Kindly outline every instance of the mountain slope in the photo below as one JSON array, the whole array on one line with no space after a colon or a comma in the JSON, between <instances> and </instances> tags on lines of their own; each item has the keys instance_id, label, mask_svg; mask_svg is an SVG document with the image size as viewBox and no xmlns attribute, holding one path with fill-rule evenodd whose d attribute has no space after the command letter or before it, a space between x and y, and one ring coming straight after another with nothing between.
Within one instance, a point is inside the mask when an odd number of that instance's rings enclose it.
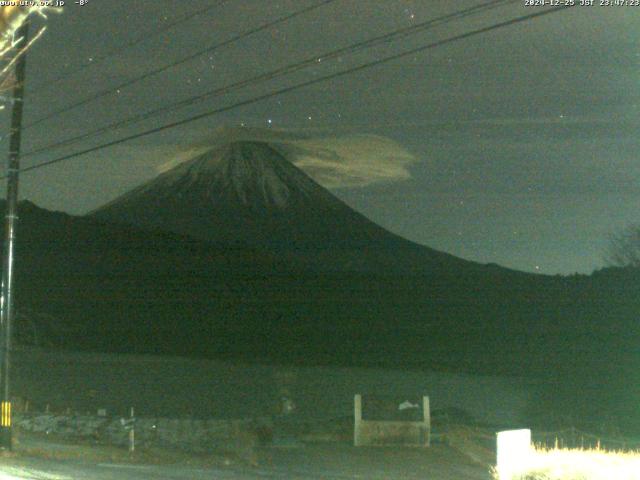
<instances>
[{"instance_id":1,"label":"mountain slope","mask_svg":"<svg viewBox=\"0 0 640 480\"><path fill-rule=\"evenodd\" d=\"M505 277L499 270L465 270L465 275L410 275L387 272L373 274L358 272L314 272L283 261L273 251L230 249L179 235L156 232L43 210L31 204L21 204L16 257L16 305L60 319L56 331L64 332L63 345L71 349L175 354L281 362L441 366L482 370L495 367L495 359L514 356L514 366L525 360L508 347L508 336L519 338L557 323L559 313L554 312L564 285L564 280L526 275Z\"/></svg>"}]
</instances>

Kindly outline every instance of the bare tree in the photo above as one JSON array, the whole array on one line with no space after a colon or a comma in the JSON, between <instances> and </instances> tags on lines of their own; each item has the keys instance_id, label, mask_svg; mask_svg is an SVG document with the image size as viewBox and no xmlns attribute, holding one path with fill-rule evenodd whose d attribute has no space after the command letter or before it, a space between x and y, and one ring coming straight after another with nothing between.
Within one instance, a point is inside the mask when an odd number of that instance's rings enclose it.
<instances>
[{"instance_id":1,"label":"bare tree","mask_svg":"<svg viewBox=\"0 0 640 480\"><path fill-rule=\"evenodd\" d=\"M617 233L610 236L608 246L605 252L604 259L609 266L624 267L640 267L640 224L634 224L629 226Z\"/></svg>"}]
</instances>

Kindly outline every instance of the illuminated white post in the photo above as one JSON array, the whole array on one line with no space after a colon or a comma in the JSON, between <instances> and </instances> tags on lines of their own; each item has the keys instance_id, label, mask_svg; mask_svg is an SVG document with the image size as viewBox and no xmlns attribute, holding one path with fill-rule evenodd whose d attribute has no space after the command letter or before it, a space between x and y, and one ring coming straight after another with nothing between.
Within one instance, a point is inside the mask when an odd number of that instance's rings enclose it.
<instances>
[{"instance_id":1,"label":"illuminated white post","mask_svg":"<svg viewBox=\"0 0 640 480\"><path fill-rule=\"evenodd\" d=\"M133 454L135 450L135 424L134 407L130 407L130 421L131 423L129 433L129 454Z\"/></svg>"},{"instance_id":2,"label":"illuminated white post","mask_svg":"<svg viewBox=\"0 0 640 480\"><path fill-rule=\"evenodd\" d=\"M361 435L362 413L362 398L360 394L356 394L354 397L354 446L361 446Z\"/></svg>"},{"instance_id":3,"label":"illuminated white post","mask_svg":"<svg viewBox=\"0 0 640 480\"><path fill-rule=\"evenodd\" d=\"M423 396L423 421L425 426L426 432L426 440L425 444L428 448L430 445L431 426L430 411L430 401L428 396Z\"/></svg>"},{"instance_id":4,"label":"illuminated white post","mask_svg":"<svg viewBox=\"0 0 640 480\"><path fill-rule=\"evenodd\" d=\"M531 431L527 429L503 431L497 433L497 469L500 480L511 480L515 474L521 473L525 469L531 454Z\"/></svg>"}]
</instances>

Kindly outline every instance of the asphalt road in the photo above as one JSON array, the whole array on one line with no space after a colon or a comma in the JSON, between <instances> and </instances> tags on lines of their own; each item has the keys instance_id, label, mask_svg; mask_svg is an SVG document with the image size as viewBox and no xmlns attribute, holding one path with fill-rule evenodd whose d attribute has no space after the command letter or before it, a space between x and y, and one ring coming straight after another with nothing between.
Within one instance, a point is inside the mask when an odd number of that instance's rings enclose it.
<instances>
[{"instance_id":1,"label":"asphalt road","mask_svg":"<svg viewBox=\"0 0 640 480\"><path fill-rule=\"evenodd\" d=\"M241 480L268 479L303 480L377 480L388 479L425 480L491 480L488 469L472 462L456 451L446 446L434 446L426 450L355 448L342 445L321 445L307 448L273 451L271 464L254 468L241 466L203 468L184 465L158 465L132 464L75 460L58 460L39 458L0 458L0 480L26 479L43 480L141 480L145 479L172 480L228 479Z\"/></svg>"}]
</instances>

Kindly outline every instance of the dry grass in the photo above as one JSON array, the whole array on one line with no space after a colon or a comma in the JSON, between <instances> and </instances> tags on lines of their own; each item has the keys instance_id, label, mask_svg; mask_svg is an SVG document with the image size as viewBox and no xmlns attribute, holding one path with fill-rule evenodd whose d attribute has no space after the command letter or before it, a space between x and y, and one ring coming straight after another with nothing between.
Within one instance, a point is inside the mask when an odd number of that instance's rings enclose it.
<instances>
[{"instance_id":1,"label":"dry grass","mask_svg":"<svg viewBox=\"0 0 640 480\"><path fill-rule=\"evenodd\" d=\"M558 449L534 448L527 460L517 467L517 473L512 473L500 476L497 471L494 471L494 479L499 480L640 480L640 451L631 452L609 451L598 449Z\"/></svg>"}]
</instances>

